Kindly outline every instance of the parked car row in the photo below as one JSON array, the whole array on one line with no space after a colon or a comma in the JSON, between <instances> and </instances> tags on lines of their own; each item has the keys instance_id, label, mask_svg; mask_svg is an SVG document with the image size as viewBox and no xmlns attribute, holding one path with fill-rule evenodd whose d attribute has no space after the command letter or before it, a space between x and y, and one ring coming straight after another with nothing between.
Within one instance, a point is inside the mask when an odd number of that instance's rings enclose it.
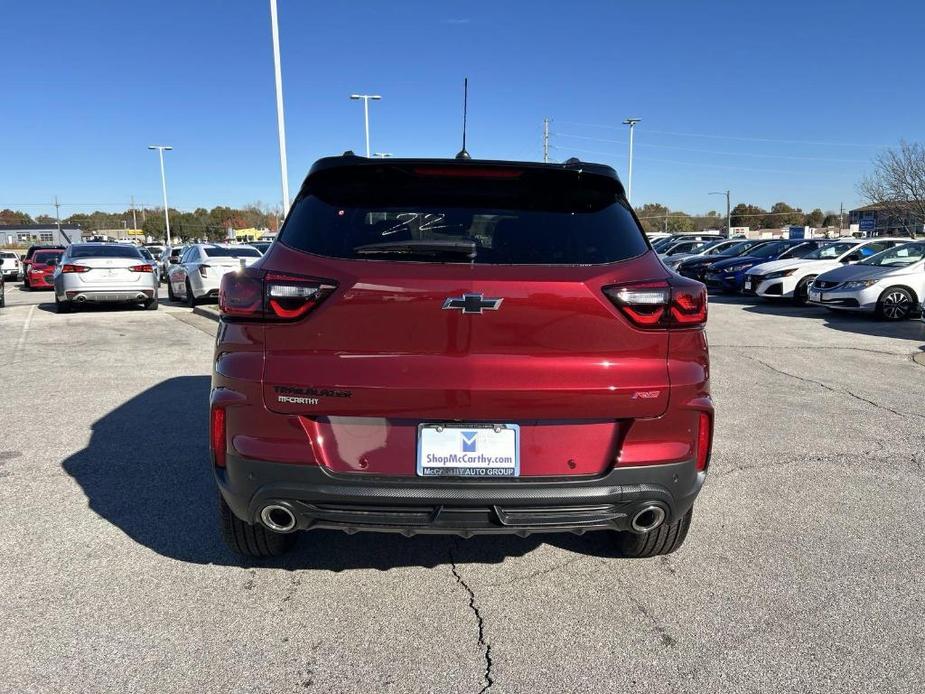
<instances>
[{"instance_id":1,"label":"parked car row","mask_svg":"<svg viewBox=\"0 0 925 694\"><path fill-rule=\"evenodd\" d=\"M704 282L711 289L726 293L743 293L771 300L788 300L800 305L810 303L838 311L857 311L873 313L886 320L903 320L920 310L925 291L925 243L902 238L815 240L790 239L767 240L680 239L676 237L659 239L653 246L659 252L663 263L680 275Z\"/></svg>"}]
</instances>

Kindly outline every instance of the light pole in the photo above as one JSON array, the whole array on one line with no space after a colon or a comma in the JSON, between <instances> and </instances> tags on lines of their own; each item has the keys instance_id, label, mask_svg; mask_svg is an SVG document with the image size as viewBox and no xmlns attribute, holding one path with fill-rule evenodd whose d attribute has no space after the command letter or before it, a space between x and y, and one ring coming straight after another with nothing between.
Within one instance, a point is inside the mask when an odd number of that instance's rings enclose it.
<instances>
[{"instance_id":1,"label":"light pole","mask_svg":"<svg viewBox=\"0 0 925 694\"><path fill-rule=\"evenodd\" d=\"M169 151L173 149L172 146L158 145L153 145L148 147L149 150L157 150L159 154L163 196L166 233L166 242L168 246L171 245L171 239L169 218L167 192L164 161L164 150Z\"/></svg>"},{"instance_id":2,"label":"light pole","mask_svg":"<svg viewBox=\"0 0 925 694\"><path fill-rule=\"evenodd\" d=\"M277 0L270 0L270 5L274 59L275 82L280 162L282 197L282 215L284 219L287 215L290 203L288 180L288 169L287 165L283 99L280 57L278 22L277 11Z\"/></svg>"},{"instance_id":3,"label":"light pole","mask_svg":"<svg viewBox=\"0 0 925 694\"><path fill-rule=\"evenodd\" d=\"M627 118L622 123L629 126L629 141L628 164L627 199L631 204L632 194L632 176L633 154L633 141L634 127L642 119L636 118Z\"/></svg>"},{"instance_id":4,"label":"light pole","mask_svg":"<svg viewBox=\"0 0 925 694\"><path fill-rule=\"evenodd\" d=\"M365 139L366 151L366 157L370 159L370 146L369 123L369 116L368 105L370 100L381 100L382 97L378 95L352 94L350 97L351 100L363 100L364 104Z\"/></svg>"},{"instance_id":5,"label":"light pole","mask_svg":"<svg viewBox=\"0 0 925 694\"><path fill-rule=\"evenodd\" d=\"M729 238L731 237L731 218L730 195L730 191L728 190L724 192L710 192L709 195L725 195L727 204L727 213L726 218L727 222L726 233L726 237Z\"/></svg>"}]
</instances>

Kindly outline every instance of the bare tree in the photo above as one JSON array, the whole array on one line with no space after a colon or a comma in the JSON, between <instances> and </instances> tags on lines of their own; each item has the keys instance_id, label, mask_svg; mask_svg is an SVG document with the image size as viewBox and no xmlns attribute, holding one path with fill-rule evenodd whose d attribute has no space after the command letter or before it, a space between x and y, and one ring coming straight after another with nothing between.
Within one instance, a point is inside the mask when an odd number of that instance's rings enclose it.
<instances>
[{"instance_id":1,"label":"bare tree","mask_svg":"<svg viewBox=\"0 0 925 694\"><path fill-rule=\"evenodd\" d=\"M876 156L873 161L874 167L873 173L862 180L858 187L859 193L871 203L879 206L891 219L896 226L903 226L914 236L914 227L925 223L925 146L918 143L910 143L903 140L897 149L887 149Z\"/></svg>"}]
</instances>

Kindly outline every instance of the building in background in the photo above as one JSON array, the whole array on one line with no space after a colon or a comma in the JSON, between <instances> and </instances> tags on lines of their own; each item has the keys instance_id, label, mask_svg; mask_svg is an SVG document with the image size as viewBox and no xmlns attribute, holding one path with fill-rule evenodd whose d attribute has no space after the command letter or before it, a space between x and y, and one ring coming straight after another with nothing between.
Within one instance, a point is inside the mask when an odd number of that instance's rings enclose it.
<instances>
[{"instance_id":1,"label":"building in background","mask_svg":"<svg viewBox=\"0 0 925 694\"><path fill-rule=\"evenodd\" d=\"M866 236L919 236L925 234L925 220L914 213L912 208L904 209L902 203L887 204L877 203L850 210L849 215L849 223L853 229L856 224L859 232Z\"/></svg>"},{"instance_id":2,"label":"building in background","mask_svg":"<svg viewBox=\"0 0 925 694\"><path fill-rule=\"evenodd\" d=\"M9 246L28 246L34 243L44 243L54 245L67 245L81 240L81 230L78 225L68 224L61 224L59 231L56 223L46 224L0 225L0 245Z\"/></svg>"}]
</instances>

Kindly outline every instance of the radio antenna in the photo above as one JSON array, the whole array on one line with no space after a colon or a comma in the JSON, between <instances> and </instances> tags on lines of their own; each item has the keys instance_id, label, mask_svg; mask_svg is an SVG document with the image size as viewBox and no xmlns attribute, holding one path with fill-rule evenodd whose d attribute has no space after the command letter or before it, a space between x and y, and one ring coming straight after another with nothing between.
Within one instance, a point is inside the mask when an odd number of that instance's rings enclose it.
<instances>
[{"instance_id":1,"label":"radio antenna","mask_svg":"<svg viewBox=\"0 0 925 694\"><path fill-rule=\"evenodd\" d=\"M455 158L458 159L472 159L466 149L467 114L468 77L464 78L464 107L463 120L462 143L462 148Z\"/></svg>"}]
</instances>

